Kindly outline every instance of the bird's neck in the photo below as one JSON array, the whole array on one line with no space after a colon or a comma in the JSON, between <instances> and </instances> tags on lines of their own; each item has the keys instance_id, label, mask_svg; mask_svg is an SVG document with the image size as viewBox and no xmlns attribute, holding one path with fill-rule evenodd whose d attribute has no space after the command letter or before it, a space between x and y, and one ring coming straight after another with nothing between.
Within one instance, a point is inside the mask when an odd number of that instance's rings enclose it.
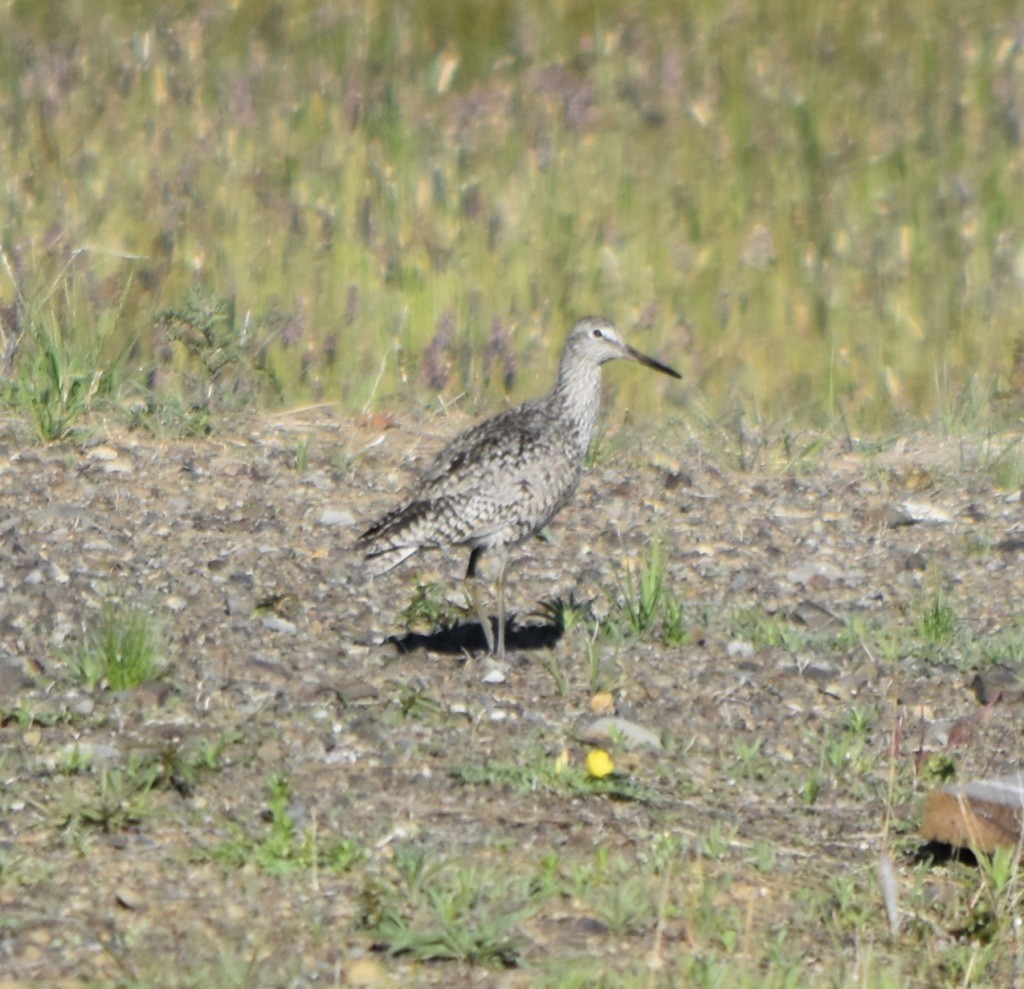
<instances>
[{"instance_id":1,"label":"bird's neck","mask_svg":"<svg viewBox=\"0 0 1024 989\"><path fill-rule=\"evenodd\" d=\"M601 396L601 368L597 364L563 359L560 364L556 383L548 398L549 403L558 416L566 422L583 453L588 448L598 413Z\"/></svg>"}]
</instances>

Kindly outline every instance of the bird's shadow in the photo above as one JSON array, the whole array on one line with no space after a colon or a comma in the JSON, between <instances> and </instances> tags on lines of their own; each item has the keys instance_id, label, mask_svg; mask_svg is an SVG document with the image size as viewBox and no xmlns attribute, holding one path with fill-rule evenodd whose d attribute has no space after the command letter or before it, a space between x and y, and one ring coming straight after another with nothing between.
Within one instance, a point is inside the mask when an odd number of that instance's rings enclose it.
<instances>
[{"instance_id":1,"label":"bird's shadow","mask_svg":"<svg viewBox=\"0 0 1024 989\"><path fill-rule=\"evenodd\" d=\"M387 641L393 644L401 655L421 650L453 655L487 651L487 641L482 627L477 621L458 624L426 634L414 632L390 636ZM564 634L564 627L558 622L538 623L520 626L510 617L506 623L505 644L507 651L535 650L553 647Z\"/></svg>"}]
</instances>

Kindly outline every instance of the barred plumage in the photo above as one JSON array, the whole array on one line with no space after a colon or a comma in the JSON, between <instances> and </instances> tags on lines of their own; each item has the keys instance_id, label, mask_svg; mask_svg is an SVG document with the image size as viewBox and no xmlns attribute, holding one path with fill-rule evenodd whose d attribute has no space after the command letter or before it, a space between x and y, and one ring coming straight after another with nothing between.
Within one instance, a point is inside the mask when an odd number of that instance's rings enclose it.
<instances>
[{"instance_id":1,"label":"barred plumage","mask_svg":"<svg viewBox=\"0 0 1024 989\"><path fill-rule=\"evenodd\" d=\"M566 505L579 483L600 404L601 364L616 358L630 359L677 378L679 373L625 344L609 320L589 316L576 324L567 338L554 387L547 396L499 414L454 437L419 478L409 502L385 514L358 538L365 553L365 571L372 576L387 572L421 549L468 545L471 552L466 578L473 581L481 554L493 550L499 555L497 642L481 607L475 583L470 585L490 651L504 656L504 573L508 550L537 533Z\"/></svg>"}]
</instances>

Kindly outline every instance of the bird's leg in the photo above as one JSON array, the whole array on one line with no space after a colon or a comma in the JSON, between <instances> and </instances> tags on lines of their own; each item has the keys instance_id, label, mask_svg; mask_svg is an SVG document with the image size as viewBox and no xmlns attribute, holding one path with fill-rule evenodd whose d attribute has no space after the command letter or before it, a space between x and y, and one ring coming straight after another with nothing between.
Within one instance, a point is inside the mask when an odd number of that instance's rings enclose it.
<instances>
[{"instance_id":1,"label":"bird's leg","mask_svg":"<svg viewBox=\"0 0 1024 989\"><path fill-rule=\"evenodd\" d=\"M486 640L488 651L493 654L495 650L495 641L490 625L490 621L483 607L480 595L479 579L476 573L477 564L483 553L483 547L476 547L472 550L465 578L469 588L470 596ZM499 635L502 635L499 625Z\"/></svg>"},{"instance_id":2,"label":"bird's leg","mask_svg":"<svg viewBox=\"0 0 1024 989\"><path fill-rule=\"evenodd\" d=\"M505 660L505 624L506 620L505 607L505 577L507 558L504 547L500 547L500 567L497 584L498 620L496 657L500 660Z\"/></svg>"}]
</instances>

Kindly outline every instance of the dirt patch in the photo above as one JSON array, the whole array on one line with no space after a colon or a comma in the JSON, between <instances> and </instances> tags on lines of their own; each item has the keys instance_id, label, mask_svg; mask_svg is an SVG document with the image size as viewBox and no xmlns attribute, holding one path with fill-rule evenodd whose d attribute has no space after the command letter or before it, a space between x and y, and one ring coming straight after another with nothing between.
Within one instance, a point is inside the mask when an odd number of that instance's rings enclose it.
<instances>
[{"instance_id":1,"label":"dirt patch","mask_svg":"<svg viewBox=\"0 0 1024 989\"><path fill-rule=\"evenodd\" d=\"M666 433L636 455L603 455L545 541L525 545L509 572L512 662L499 671L475 647L482 637L459 612L465 553L426 556L367 584L349 547L360 525L387 506L453 429L360 423L317 416L263 421L241 439L167 443L118 434L87 448L20 446L11 427L0 450L0 911L3 985L557 984L704 984L717 971L837 978L856 971L902 970L909 985L959 984L968 963L997 974L1013 955L1010 928L971 928L978 873L957 863L921 870L913 830L920 796L937 777L1005 774L1020 762L1019 705L978 702L967 686L975 672L1024 660L1020 602L1021 493L997 489L977 453L922 439L873 452L822 454L803 470L737 469ZM169 668L161 681L118 693L77 683L70 660L109 603L139 607L160 618ZM662 746L610 746L618 771L601 781L585 772L585 729L608 712L650 730ZM437 581L435 608L455 629L415 628L404 653L387 639L408 634L401 617L422 584ZM894 858L900 894L899 937L891 938L875 872L883 848ZM658 538L662 595L641 632L629 624Z\"/></svg>"}]
</instances>

